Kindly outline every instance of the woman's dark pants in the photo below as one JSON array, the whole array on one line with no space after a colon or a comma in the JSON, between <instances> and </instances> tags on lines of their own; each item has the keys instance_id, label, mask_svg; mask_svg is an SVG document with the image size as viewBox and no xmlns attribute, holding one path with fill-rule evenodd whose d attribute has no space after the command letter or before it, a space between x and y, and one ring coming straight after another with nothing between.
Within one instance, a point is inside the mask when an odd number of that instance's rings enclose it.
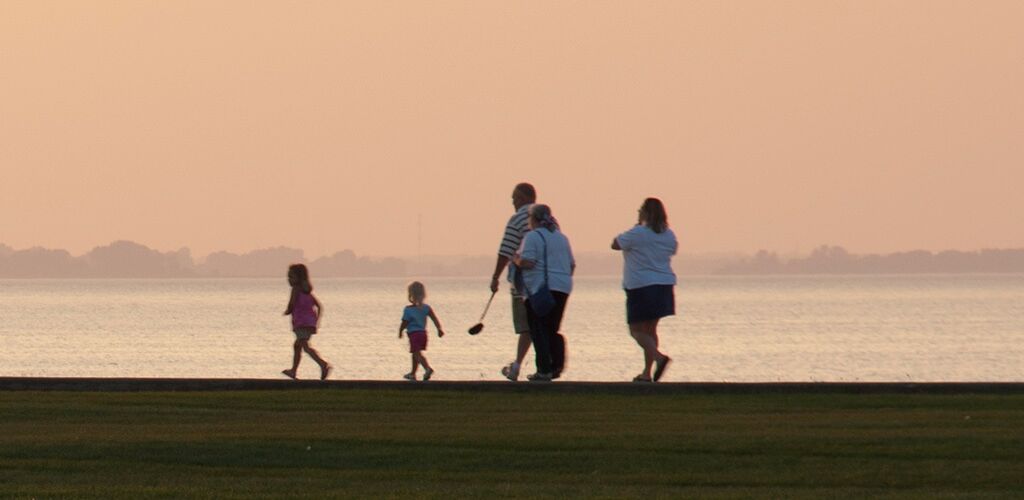
<instances>
[{"instance_id":1,"label":"woman's dark pants","mask_svg":"<svg viewBox=\"0 0 1024 500\"><path fill-rule=\"evenodd\" d=\"M558 333L569 294L556 291L552 291L555 301L555 305L549 313L541 318L535 314L528 299L526 303L527 315L533 345L535 353L535 363L537 367L537 372L549 374L553 373L551 349L551 339L553 335Z\"/></svg>"}]
</instances>

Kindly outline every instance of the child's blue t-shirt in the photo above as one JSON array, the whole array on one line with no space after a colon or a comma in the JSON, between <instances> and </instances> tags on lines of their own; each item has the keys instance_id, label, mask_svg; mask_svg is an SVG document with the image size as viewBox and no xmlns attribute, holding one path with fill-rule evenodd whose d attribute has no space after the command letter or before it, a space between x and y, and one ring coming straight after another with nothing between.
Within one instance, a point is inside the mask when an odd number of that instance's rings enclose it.
<instances>
[{"instance_id":1,"label":"child's blue t-shirt","mask_svg":"<svg viewBox=\"0 0 1024 500\"><path fill-rule=\"evenodd\" d=\"M405 307L404 310L402 320L404 321L408 321L407 330L409 332L426 331L426 323L430 310L430 306L426 304L419 305L421 306L410 305Z\"/></svg>"}]
</instances>

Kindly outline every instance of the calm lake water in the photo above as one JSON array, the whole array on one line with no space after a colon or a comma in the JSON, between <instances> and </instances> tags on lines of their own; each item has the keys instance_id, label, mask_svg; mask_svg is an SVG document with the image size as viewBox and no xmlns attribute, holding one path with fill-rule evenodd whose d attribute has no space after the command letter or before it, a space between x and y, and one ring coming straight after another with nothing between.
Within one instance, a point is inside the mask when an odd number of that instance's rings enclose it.
<instances>
[{"instance_id":1,"label":"calm lake water","mask_svg":"<svg viewBox=\"0 0 1024 500\"><path fill-rule=\"evenodd\" d=\"M1024 275L939 275L923 276L683 277L677 291L677 316L664 319L660 328L663 350L675 359L664 380L670 381L1024 381ZM281 315L290 292L283 278L242 280L0 280L0 376L281 378L280 370L290 366L292 335L288 318ZM325 307L322 329L312 342L336 368L332 379L399 379L410 368L406 341L396 337L405 297L405 279L315 279L316 293ZM438 313L448 334L440 340L432 330L427 355L436 370L436 380L503 380L498 369L513 358L514 344L506 289L499 291L479 336L467 336L466 329L477 321L488 296L487 279L427 279L428 301ZM624 297L617 278L578 277L562 327L570 346L565 380L628 381L640 371L642 355L624 325ZM316 365L306 357L300 368L300 378L316 378ZM532 355L525 370L532 372Z\"/></svg>"}]
</instances>

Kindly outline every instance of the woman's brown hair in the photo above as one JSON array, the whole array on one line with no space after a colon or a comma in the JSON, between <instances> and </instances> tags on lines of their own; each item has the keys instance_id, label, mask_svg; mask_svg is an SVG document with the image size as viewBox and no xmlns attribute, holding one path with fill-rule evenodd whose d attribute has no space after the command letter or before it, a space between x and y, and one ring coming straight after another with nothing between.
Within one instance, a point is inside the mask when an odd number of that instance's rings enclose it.
<instances>
[{"instance_id":1,"label":"woman's brown hair","mask_svg":"<svg viewBox=\"0 0 1024 500\"><path fill-rule=\"evenodd\" d=\"M668 227L667 214L663 204L658 198L647 198L643 203L641 210L641 217L643 222L656 233L663 233Z\"/></svg>"}]
</instances>

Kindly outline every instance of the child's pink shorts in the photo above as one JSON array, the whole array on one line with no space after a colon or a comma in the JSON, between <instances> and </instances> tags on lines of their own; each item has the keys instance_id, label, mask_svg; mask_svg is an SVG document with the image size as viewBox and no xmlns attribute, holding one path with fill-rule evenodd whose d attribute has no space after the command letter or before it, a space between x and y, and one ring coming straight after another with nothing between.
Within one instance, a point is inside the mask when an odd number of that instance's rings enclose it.
<instances>
[{"instance_id":1,"label":"child's pink shorts","mask_svg":"<svg viewBox=\"0 0 1024 500\"><path fill-rule=\"evenodd\" d=\"M427 333L424 331L416 331L414 332L409 332L408 336L410 347L410 354L419 351L425 351L427 348Z\"/></svg>"}]
</instances>

